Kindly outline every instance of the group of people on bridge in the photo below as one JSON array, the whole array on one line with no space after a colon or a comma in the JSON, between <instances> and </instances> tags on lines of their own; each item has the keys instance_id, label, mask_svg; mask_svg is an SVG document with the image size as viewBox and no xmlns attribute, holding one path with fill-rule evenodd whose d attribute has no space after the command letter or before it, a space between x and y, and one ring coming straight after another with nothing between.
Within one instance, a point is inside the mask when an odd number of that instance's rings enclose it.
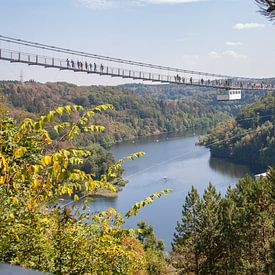
<instances>
[{"instance_id":1,"label":"group of people on bridge","mask_svg":"<svg viewBox=\"0 0 275 275\"><path fill-rule=\"evenodd\" d=\"M194 80L193 77L190 77L189 80L184 77L182 77L178 74L174 76L174 78L175 82L179 84L183 83L188 84L194 84L204 86L211 86L232 87L236 87L242 89L246 88L249 89L256 89L261 88L259 89L270 88L274 88L274 84L267 84L263 82L247 82L249 81L244 82L236 81L233 79L219 79L211 80L209 79L205 80L202 78L198 80Z\"/></svg>"},{"instance_id":2,"label":"group of people on bridge","mask_svg":"<svg viewBox=\"0 0 275 275\"><path fill-rule=\"evenodd\" d=\"M76 61L67 59L66 61L68 70L70 68L79 70L83 70L97 72L98 70L97 64L95 63L88 63L87 61L83 62L78 60ZM99 72L103 73L104 71L104 67L102 63L99 67Z\"/></svg>"},{"instance_id":3,"label":"group of people on bridge","mask_svg":"<svg viewBox=\"0 0 275 275\"><path fill-rule=\"evenodd\" d=\"M204 86L208 86L213 87L211 86L222 87L229 87L227 88L233 87L241 89L255 89L274 88L274 85L270 84L266 84L262 82L258 83L259 82L237 81L233 79L216 79L212 80L208 79L202 79L204 78L194 80L192 76L189 78L184 77L178 74L174 76L174 81L171 81L171 83L184 84L190 84ZM72 59L70 60L67 58L66 60L67 68L82 71L100 73L104 73L109 74L108 67L107 65L105 69L103 64L98 65L98 64L85 61L83 62L78 60L76 61ZM119 71L118 69L118 74L120 74ZM159 77L160 80L160 74Z\"/></svg>"}]
</instances>

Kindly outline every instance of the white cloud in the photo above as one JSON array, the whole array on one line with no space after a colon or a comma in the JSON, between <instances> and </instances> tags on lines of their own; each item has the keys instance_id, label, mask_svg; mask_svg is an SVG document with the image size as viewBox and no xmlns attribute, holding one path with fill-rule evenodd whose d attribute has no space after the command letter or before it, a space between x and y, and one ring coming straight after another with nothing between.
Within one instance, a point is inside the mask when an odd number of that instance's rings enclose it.
<instances>
[{"instance_id":1,"label":"white cloud","mask_svg":"<svg viewBox=\"0 0 275 275\"><path fill-rule=\"evenodd\" d=\"M95 9L107 9L113 7L113 1L107 0L78 0L79 3L88 8Z\"/></svg>"},{"instance_id":2,"label":"white cloud","mask_svg":"<svg viewBox=\"0 0 275 275\"><path fill-rule=\"evenodd\" d=\"M237 46L241 46L244 44L241 42L233 42L227 41L226 44L228 46L233 46L233 47Z\"/></svg>"},{"instance_id":3,"label":"white cloud","mask_svg":"<svg viewBox=\"0 0 275 275\"><path fill-rule=\"evenodd\" d=\"M78 2L88 8L95 9L104 9L115 8L125 6L139 6L150 5L171 4L183 4L196 2L209 1L207 0L77 0Z\"/></svg>"},{"instance_id":4,"label":"white cloud","mask_svg":"<svg viewBox=\"0 0 275 275\"><path fill-rule=\"evenodd\" d=\"M211 59L219 59L224 58L243 59L241 60L247 59L247 56L242 54L239 54L232 50L226 50L228 51L224 51L220 53L219 53L215 51L211 51L208 55Z\"/></svg>"},{"instance_id":5,"label":"white cloud","mask_svg":"<svg viewBox=\"0 0 275 275\"><path fill-rule=\"evenodd\" d=\"M238 23L236 24L235 24L233 28L236 29L240 30L253 29L257 29L264 28L265 26L264 24L254 23Z\"/></svg>"}]
</instances>

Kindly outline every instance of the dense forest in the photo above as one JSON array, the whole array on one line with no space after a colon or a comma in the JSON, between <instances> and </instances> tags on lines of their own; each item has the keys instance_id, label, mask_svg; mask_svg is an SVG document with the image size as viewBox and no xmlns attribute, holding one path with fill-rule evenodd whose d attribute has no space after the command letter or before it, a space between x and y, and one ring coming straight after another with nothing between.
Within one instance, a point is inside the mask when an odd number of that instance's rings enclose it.
<instances>
[{"instance_id":1,"label":"dense forest","mask_svg":"<svg viewBox=\"0 0 275 275\"><path fill-rule=\"evenodd\" d=\"M194 127L206 127L224 119L223 112L217 112L217 109L209 105L207 101L203 102L196 98L190 97L174 100L161 100L148 95L142 97L131 91L122 89L118 87L106 87L100 86L80 87L72 84L64 83L48 83L44 84L28 82L22 84L18 82L2 82L0 86L0 95L7 106L10 106L11 113L18 115L19 110L28 114L42 114L56 107L73 104L80 105L87 108L101 104L112 104L115 109L104 114L96 116L96 120L107 128L103 136L96 137L98 142L106 147L123 140L128 139L132 139L136 137L156 134L164 132L177 132Z\"/></svg>"},{"instance_id":2,"label":"dense forest","mask_svg":"<svg viewBox=\"0 0 275 275\"><path fill-rule=\"evenodd\" d=\"M211 183L201 197L195 187L189 192L183 205L182 212L182 218L177 224L173 242L173 250L170 261L177 269L180 274L211 274L222 275L226 274L230 275L241 274L275 274L275 227L274 223L275 199L275 170L271 168L267 177L262 177L256 180L249 177L240 180L236 187L229 187L225 196L223 197L218 193Z\"/></svg>"},{"instance_id":3,"label":"dense forest","mask_svg":"<svg viewBox=\"0 0 275 275\"><path fill-rule=\"evenodd\" d=\"M155 85L133 84L126 84L119 86L125 90L131 90L136 94L142 96L152 96L160 100L181 100L183 97L185 102L190 102L191 105L193 101L199 102L202 106L207 106L212 109L225 113L231 116L236 116L240 111L243 107L258 100L261 96L267 95L267 91L243 91L241 100L228 102L217 101L217 94L220 92L217 89L187 86L168 84L170 85ZM270 79L271 83L275 83L275 79Z\"/></svg>"},{"instance_id":4,"label":"dense forest","mask_svg":"<svg viewBox=\"0 0 275 275\"><path fill-rule=\"evenodd\" d=\"M207 127L225 119L227 115L220 112L206 103L204 104L198 100L191 97L178 100L165 100L159 99L149 96L140 96L131 91L127 91L118 87L106 87L100 86L80 87L72 84L64 83L45 83L47 84L36 83L32 81L23 83L10 81L0 83L0 108L8 113L19 121L26 117L30 117L34 118L47 112L59 106L72 105L77 105L87 108L102 104L112 104L113 108L103 113L97 112L93 118L93 123L103 125L105 129L103 133L101 131L89 133L80 133L79 137L76 142L78 146L88 149L93 151L93 155L86 158L84 163L78 166L86 172L93 173L98 180L100 175L107 172L107 167L115 163L114 157L106 150L115 143L125 140L132 139L142 136L155 135L165 132L180 132L190 128L199 127ZM116 185L124 186L124 182L121 178ZM66 148L71 145L64 142L59 145ZM49 130L52 137L55 138L55 131ZM62 121L63 118L58 118Z\"/></svg>"},{"instance_id":5,"label":"dense forest","mask_svg":"<svg viewBox=\"0 0 275 275\"><path fill-rule=\"evenodd\" d=\"M275 166L275 127L274 123L275 113L275 93L271 93L267 96L262 98L258 101L242 109L240 113L236 118L232 118L227 121L220 124L214 129L209 132L209 134L201 139L200 143L209 147L211 151L211 156L226 158L243 163L251 165L258 170L265 169L269 166Z\"/></svg>"}]
</instances>

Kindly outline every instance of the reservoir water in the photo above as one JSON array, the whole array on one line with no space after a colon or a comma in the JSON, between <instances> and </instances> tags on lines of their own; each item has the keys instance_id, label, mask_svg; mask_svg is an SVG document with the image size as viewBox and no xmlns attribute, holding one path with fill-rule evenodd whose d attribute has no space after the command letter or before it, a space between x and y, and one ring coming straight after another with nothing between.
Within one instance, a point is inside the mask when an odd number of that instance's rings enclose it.
<instances>
[{"instance_id":1,"label":"reservoir water","mask_svg":"<svg viewBox=\"0 0 275 275\"><path fill-rule=\"evenodd\" d=\"M135 217L131 218L126 222L126 226L135 227L138 221L143 220L154 226L158 238L164 240L167 250L171 250L171 244L177 221L181 219L181 210L187 194L191 189L193 184L201 194L211 181L220 193L224 194L229 185L234 186L239 179L250 172L248 167L228 162L221 159L215 159L210 157L209 149L195 145L198 137L191 135L176 137L153 137L131 142L123 143L113 146L111 150L117 159L119 159L139 151L143 151L147 154L140 159L125 162L124 177L130 181L119 194L117 198L97 198L91 203L92 211L100 211L110 207L116 208L124 214L129 210L134 203L144 199L151 194L166 188L172 189L173 192L164 197L155 200L153 204L141 209L139 214Z\"/></svg>"}]
</instances>

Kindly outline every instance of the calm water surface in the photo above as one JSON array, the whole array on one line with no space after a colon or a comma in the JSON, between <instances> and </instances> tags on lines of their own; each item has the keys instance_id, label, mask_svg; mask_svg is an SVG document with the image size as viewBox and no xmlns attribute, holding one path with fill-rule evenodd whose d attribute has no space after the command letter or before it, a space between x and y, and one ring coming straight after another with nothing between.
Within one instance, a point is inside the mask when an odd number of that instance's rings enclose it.
<instances>
[{"instance_id":1,"label":"calm water surface","mask_svg":"<svg viewBox=\"0 0 275 275\"><path fill-rule=\"evenodd\" d=\"M118 198L112 199L98 198L90 204L94 211L98 211L103 210L109 207L114 207L125 214L135 202L145 199L148 195L166 188L172 189L174 191L166 196L156 200L153 204L142 209L137 217L130 218L125 225L135 227L138 221L143 220L153 225L158 237L164 241L167 250L171 250L171 243L177 220L181 219L181 209L187 194L193 184L201 194L211 181L216 187L218 191L224 194L229 185L234 186L239 178L250 172L248 167L224 161L220 159L210 158L210 153L208 149L195 145L198 137L185 135L187 136L175 137L148 138L134 142L129 142L116 145L111 150L117 159L119 159L139 151L143 151L147 154L139 159L132 161L128 161L125 165L125 170L124 177L128 179L129 183L119 194Z\"/></svg>"}]
</instances>

